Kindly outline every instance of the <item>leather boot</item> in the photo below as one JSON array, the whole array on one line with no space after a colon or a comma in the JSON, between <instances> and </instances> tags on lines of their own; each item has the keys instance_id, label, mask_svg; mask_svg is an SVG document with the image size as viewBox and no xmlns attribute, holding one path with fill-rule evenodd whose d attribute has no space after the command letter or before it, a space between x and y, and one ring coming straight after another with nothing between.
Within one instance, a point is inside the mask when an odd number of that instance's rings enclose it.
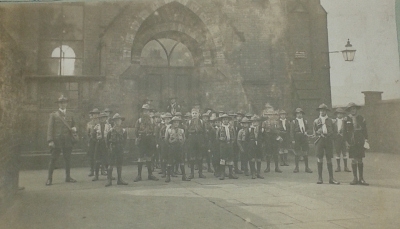
<instances>
[{"instance_id":1,"label":"leather boot","mask_svg":"<svg viewBox=\"0 0 400 229\"><path fill-rule=\"evenodd\" d=\"M344 171L347 172L351 172L348 168L347 163L347 159L343 159L344 163Z\"/></svg>"},{"instance_id":2,"label":"leather boot","mask_svg":"<svg viewBox=\"0 0 400 229\"><path fill-rule=\"evenodd\" d=\"M122 180L122 166L117 166L117 185L128 185L128 183L127 183ZM110 177L112 178L112 174ZM111 171L112 173L112 170Z\"/></svg>"},{"instance_id":3,"label":"leather boot","mask_svg":"<svg viewBox=\"0 0 400 229\"><path fill-rule=\"evenodd\" d=\"M151 162L147 162L148 176L148 180L158 181L159 179L155 177L152 173L153 169L152 171L152 164Z\"/></svg>"},{"instance_id":4,"label":"leather boot","mask_svg":"<svg viewBox=\"0 0 400 229\"><path fill-rule=\"evenodd\" d=\"M66 159L68 158L64 158L65 162L65 169L66 177L65 182L71 183L75 183L77 181L71 177L70 174L70 158Z\"/></svg>"},{"instance_id":5,"label":"leather boot","mask_svg":"<svg viewBox=\"0 0 400 229\"><path fill-rule=\"evenodd\" d=\"M194 166L195 162L193 161L191 161L190 164L191 173L189 177L189 179L193 179L194 177L194 170L195 170Z\"/></svg>"},{"instance_id":6,"label":"leather boot","mask_svg":"<svg viewBox=\"0 0 400 229\"><path fill-rule=\"evenodd\" d=\"M256 175L255 162L251 161L249 162L250 166L251 174L252 177L250 178L255 179L258 177Z\"/></svg>"},{"instance_id":7,"label":"leather boot","mask_svg":"<svg viewBox=\"0 0 400 229\"><path fill-rule=\"evenodd\" d=\"M134 182L137 182L142 180L142 170L143 164L144 163L140 162L138 164L138 174L136 178L135 177Z\"/></svg>"},{"instance_id":8,"label":"leather boot","mask_svg":"<svg viewBox=\"0 0 400 229\"><path fill-rule=\"evenodd\" d=\"M269 173L270 171L270 163L271 161L269 156L267 154L267 160L266 158L267 163L267 167L264 171L264 173Z\"/></svg>"},{"instance_id":9,"label":"leather boot","mask_svg":"<svg viewBox=\"0 0 400 229\"><path fill-rule=\"evenodd\" d=\"M313 171L309 168L308 157L309 156L304 156L305 168L305 172L308 173L312 173Z\"/></svg>"},{"instance_id":10,"label":"leather boot","mask_svg":"<svg viewBox=\"0 0 400 229\"><path fill-rule=\"evenodd\" d=\"M233 172L233 166L231 165L229 165L229 179L238 179L238 178Z\"/></svg>"},{"instance_id":11,"label":"leather boot","mask_svg":"<svg viewBox=\"0 0 400 229\"><path fill-rule=\"evenodd\" d=\"M185 168L186 167L182 164L181 166L180 164L180 168L182 172L182 181L192 181L190 179L186 177Z\"/></svg>"},{"instance_id":12,"label":"leather boot","mask_svg":"<svg viewBox=\"0 0 400 229\"><path fill-rule=\"evenodd\" d=\"M161 175L165 174L165 166L164 162L161 162L161 169L159 173L157 173Z\"/></svg>"},{"instance_id":13,"label":"leather boot","mask_svg":"<svg viewBox=\"0 0 400 229\"><path fill-rule=\"evenodd\" d=\"M202 160L200 160L198 161L199 173L199 178L204 178L202 179L207 178L205 177L207 176L203 175L203 167Z\"/></svg>"},{"instance_id":14,"label":"leather boot","mask_svg":"<svg viewBox=\"0 0 400 229\"><path fill-rule=\"evenodd\" d=\"M350 182L350 185L357 185L358 183L357 168L357 163L352 163L351 166L352 164L353 177L354 177L352 182Z\"/></svg>"},{"instance_id":15,"label":"leather boot","mask_svg":"<svg viewBox=\"0 0 400 229\"><path fill-rule=\"evenodd\" d=\"M95 175L93 179L91 180L94 181L98 181L99 179L99 174L100 164L98 163L96 163L95 168Z\"/></svg>"},{"instance_id":16,"label":"leather boot","mask_svg":"<svg viewBox=\"0 0 400 229\"><path fill-rule=\"evenodd\" d=\"M276 155L274 157L275 168L275 172L279 173L283 173L282 172L279 167L279 157L280 156Z\"/></svg>"},{"instance_id":17,"label":"leather boot","mask_svg":"<svg viewBox=\"0 0 400 229\"><path fill-rule=\"evenodd\" d=\"M340 162L340 158L335 160L337 160L337 170L336 168L335 172L341 172Z\"/></svg>"},{"instance_id":18,"label":"leather boot","mask_svg":"<svg viewBox=\"0 0 400 229\"><path fill-rule=\"evenodd\" d=\"M357 182L361 185L369 186L367 185L370 185L366 182L365 181L363 177L363 162L359 163L358 162L359 177L359 182Z\"/></svg>"},{"instance_id":19,"label":"leather boot","mask_svg":"<svg viewBox=\"0 0 400 229\"><path fill-rule=\"evenodd\" d=\"M297 156L295 156L295 170L294 168L293 173L299 173L299 157Z\"/></svg>"},{"instance_id":20,"label":"leather boot","mask_svg":"<svg viewBox=\"0 0 400 229\"><path fill-rule=\"evenodd\" d=\"M222 180L226 179L225 178L225 165L220 165L221 173L221 175L219 179Z\"/></svg>"},{"instance_id":21,"label":"leather boot","mask_svg":"<svg viewBox=\"0 0 400 229\"><path fill-rule=\"evenodd\" d=\"M321 162L317 162L318 168L318 179L317 184L322 184L323 182L322 175L323 163Z\"/></svg>"},{"instance_id":22,"label":"leather boot","mask_svg":"<svg viewBox=\"0 0 400 229\"><path fill-rule=\"evenodd\" d=\"M261 161L257 161L257 178L261 179L265 179L264 178L261 174Z\"/></svg>"},{"instance_id":23,"label":"leather boot","mask_svg":"<svg viewBox=\"0 0 400 229\"><path fill-rule=\"evenodd\" d=\"M250 176L248 164L247 162L245 166L243 162L242 167L244 170L244 175L246 176Z\"/></svg>"},{"instance_id":24,"label":"leather boot","mask_svg":"<svg viewBox=\"0 0 400 229\"><path fill-rule=\"evenodd\" d=\"M105 186L106 187L112 186L112 181L111 177L112 177L113 168L110 166L107 173L107 182Z\"/></svg>"},{"instance_id":25,"label":"leather boot","mask_svg":"<svg viewBox=\"0 0 400 229\"><path fill-rule=\"evenodd\" d=\"M167 166L167 173L165 182L169 183L171 180L171 174L172 166Z\"/></svg>"},{"instance_id":26,"label":"leather boot","mask_svg":"<svg viewBox=\"0 0 400 229\"><path fill-rule=\"evenodd\" d=\"M329 184L333 184L338 185L341 183L337 181L333 178L333 167L332 163L327 163L327 165L329 176Z\"/></svg>"}]
</instances>

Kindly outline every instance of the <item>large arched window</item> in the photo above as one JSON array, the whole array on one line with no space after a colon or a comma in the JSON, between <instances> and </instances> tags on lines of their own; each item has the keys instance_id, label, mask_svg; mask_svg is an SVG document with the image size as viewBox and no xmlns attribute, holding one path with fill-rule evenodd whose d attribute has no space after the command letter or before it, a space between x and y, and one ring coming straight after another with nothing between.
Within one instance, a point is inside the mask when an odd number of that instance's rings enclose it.
<instances>
[{"instance_id":1,"label":"large arched window","mask_svg":"<svg viewBox=\"0 0 400 229\"><path fill-rule=\"evenodd\" d=\"M140 64L146 66L150 66L167 67L194 67L194 61L191 53L189 49L185 45L180 42L170 39L164 38L162 39L156 39L151 41L146 44L142 51L141 55Z\"/></svg>"},{"instance_id":2,"label":"large arched window","mask_svg":"<svg viewBox=\"0 0 400 229\"><path fill-rule=\"evenodd\" d=\"M76 56L74 50L70 47L67 45L61 45L53 50L51 57L52 59L56 59L58 64L56 65L52 65L51 67L57 69L52 69L52 72L57 72L58 74L56 75L74 75L75 67L75 60Z\"/></svg>"}]
</instances>

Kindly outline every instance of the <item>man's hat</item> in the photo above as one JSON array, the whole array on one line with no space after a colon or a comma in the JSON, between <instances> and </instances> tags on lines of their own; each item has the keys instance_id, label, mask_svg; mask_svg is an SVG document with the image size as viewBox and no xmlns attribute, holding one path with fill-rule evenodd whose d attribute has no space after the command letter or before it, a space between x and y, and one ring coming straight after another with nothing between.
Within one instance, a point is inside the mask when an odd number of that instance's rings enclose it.
<instances>
[{"instance_id":1,"label":"man's hat","mask_svg":"<svg viewBox=\"0 0 400 229\"><path fill-rule=\"evenodd\" d=\"M202 114L202 117L210 117L210 114L209 113L206 113Z\"/></svg>"},{"instance_id":2,"label":"man's hat","mask_svg":"<svg viewBox=\"0 0 400 229\"><path fill-rule=\"evenodd\" d=\"M260 117L256 115L255 115L251 117L250 121L260 121Z\"/></svg>"},{"instance_id":3,"label":"man's hat","mask_svg":"<svg viewBox=\"0 0 400 229\"><path fill-rule=\"evenodd\" d=\"M168 113L168 112L164 114L163 118L172 118L172 117L171 113Z\"/></svg>"},{"instance_id":4,"label":"man's hat","mask_svg":"<svg viewBox=\"0 0 400 229\"><path fill-rule=\"evenodd\" d=\"M69 101L68 98L64 97L64 95L61 95L56 102L57 103L68 102Z\"/></svg>"},{"instance_id":5,"label":"man's hat","mask_svg":"<svg viewBox=\"0 0 400 229\"><path fill-rule=\"evenodd\" d=\"M355 108L359 109L361 108L361 106L355 104L355 103L352 102L348 104L346 108L346 110L348 110L353 107L357 107Z\"/></svg>"},{"instance_id":6,"label":"man's hat","mask_svg":"<svg viewBox=\"0 0 400 229\"><path fill-rule=\"evenodd\" d=\"M316 109L317 111L322 110L330 111L330 110L327 105L323 103L324 104L322 104Z\"/></svg>"},{"instance_id":7,"label":"man's hat","mask_svg":"<svg viewBox=\"0 0 400 229\"><path fill-rule=\"evenodd\" d=\"M112 113L113 111L111 109L107 108L102 112L108 112Z\"/></svg>"},{"instance_id":8,"label":"man's hat","mask_svg":"<svg viewBox=\"0 0 400 229\"><path fill-rule=\"evenodd\" d=\"M235 112L231 111L228 113L229 116L236 117L237 115Z\"/></svg>"},{"instance_id":9,"label":"man's hat","mask_svg":"<svg viewBox=\"0 0 400 229\"><path fill-rule=\"evenodd\" d=\"M113 116L112 120L113 118L113 120L120 119L123 121L125 120L125 117L122 116L117 113Z\"/></svg>"},{"instance_id":10,"label":"man's hat","mask_svg":"<svg viewBox=\"0 0 400 229\"><path fill-rule=\"evenodd\" d=\"M176 112L174 116L182 116L182 113L180 112Z\"/></svg>"},{"instance_id":11,"label":"man's hat","mask_svg":"<svg viewBox=\"0 0 400 229\"><path fill-rule=\"evenodd\" d=\"M253 116L251 113L247 113L243 116L250 118Z\"/></svg>"},{"instance_id":12,"label":"man's hat","mask_svg":"<svg viewBox=\"0 0 400 229\"><path fill-rule=\"evenodd\" d=\"M147 104L143 104L142 107L142 109L150 110L150 106Z\"/></svg>"},{"instance_id":13,"label":"man's hat","mask_svg":"<svg viewBox=\"0 0 400 229\"><path fill-rule=\"evenodd\" d=\"M235 113L237 114L235 115L240 116L238 115L243 116L244 116L244 112L240 111L239 111Z\"/></svg>"},{"instance_id":14,"label":"man's hat","mask_svg":"<svg viewBox=\"0 0 400 229\"><path fill-rule=\"evenodd\" d=\"M188 112L183 116L186 117L191 117L191 113L189 112Z\"/></svg>"},{"instance_id":15,"label":"man's hat","mask_svg":"<svg viewBox=\"0 0 400 229\"><path fill-rule=\"evenodd\" d=\"M232 118L226 114L222 114L219 118L221 119L226 118Z\"/></svg>"},{"instance_id":16,"label":"man's hat","mask_svg":"<svg viewBox=\"0 0 400 229\"><path fill-rule=\"evenodd\" d=\"M175 121L177 121L181 122L183 120L178 116L176 116L172 118L169 123L171 124Z\"/></svg>"},{"instance_id":17,"label":"man's hat","mask_svg":"<svg viewBox=\"0 0 400 229\"><path fill-rule=\"evenodd\" d=\"M345 114L346 112L344 109L339 107L339 108L336 109L334 113L336 114L339 113Z\"/></svg>"},{"instance_id":18,"label":"man's hat","mask_svg":"<svg viewBox=\"0 0 400 229\"><path fill-rule=\"evenodd\" d=\"M88 113L91 114L100 114L100 113L99 109L95 108L93 110Z\"/></svg>"},{"instance_id":19,"label":"man's hat","mask_svg":"<svg viewBox=\"0 0 400 229\"><path fill-rule=\"evenodd\" d=\"M264 112L263 114L272 115L276 114L276 112L271 109L268 109L265 114Z\"/></svg>"},{"instance_id":20,"label":"man's hat","mask_svg":"<svg viewBox=\"0 0 400 229\"><path fill-rule=\"evenodd\" d=\"M265 107L268 108L272 108L273 110L273 106L271 105L267 102L266 104L265 102Z\"/></svg>"},{"instance_id":21,"label":"man's hat","mask_svg":"<svg viewBox=\"0 0 400 229\"><path fill-rule=\"evenodd\" d=\"M245 117L239 122L244 123L250 123L251 121L246 117Z\"/></svg>"},{"instance_id":22,"label":"man's hat","mask_svg":"<svg viewBox=\"0 0 400 229\"><path fill-rule=\"evenodd\" d=\"M303 109L300 108L296 108L295 113L300 113L305 114L305 111L304 113Z\"/></svg>"},{"instance_id":23,"label":"man's hat","mask_svg":"<svg viewBox=\"0 0 400 229\"><path fill-rule=\"evenodd\" d=\"M214 110L211 108L205 108L204 111L206 112L211 110L212 111Z\"/></svg>"},{"instance_id":24,"label":"man's hat","mask_svg":"<svg viewBox=\"0 0 400 229\"><path fill-rule=\"evenodd\" d=\"M286 114L288 113L284 110L281 110L280 109L279 114Z\"/></svg>"},{"instance_id":25,"label":"man's hat","mask_svg":"<svg viewBox=\"0 0 400 229\"><path fill-rule=\"evenodd\" d=\"M99 118L105 117L109 117L108 116L106 113L102 112L101 114L100 112Z\"/></svg>"},{"instance_id":26,"label":"man's hat","mask_svg":"<svg viewBox=\"0 0 400 229\"><path fill-rule=\"evenodd\" d=\"M211 123L213 121L217 121L221 118L214 116L213 115L210 119Z\"/></svg>"}]
</instances>

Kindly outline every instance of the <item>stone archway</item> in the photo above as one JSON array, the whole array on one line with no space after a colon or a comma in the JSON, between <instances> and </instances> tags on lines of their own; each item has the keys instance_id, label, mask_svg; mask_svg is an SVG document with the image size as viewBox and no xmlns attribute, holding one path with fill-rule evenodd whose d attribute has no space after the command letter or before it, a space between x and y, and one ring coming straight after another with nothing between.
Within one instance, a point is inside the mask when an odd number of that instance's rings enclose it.
<instances>
[{"instance_id":1,"label":"stone archway","mask_svg":"<svg viewBox=\"0 0 400 229\"><path fill-rule=\"evenodd\" d=\"M159 109L163 109L166 105L169 96L183 96L179 100L186 105L187 110L193 103L200 102L201 104L202 87L199 74L202 68L217 66L217 49L214 43L212 36L204 22L191 10L182 4L177 2L172 2L162 6L149 15L141 24L136 33L132 45L131 53L132 59L132 63L139 74L134 77L139 86L137 97L151 97L155 100L154 104ZM193 66L169 66L156 65L151 66L143 64L143 51L148 43L154 41L158 41L161 39L169 39L181 44L187 48L193 60ZM182 89L182 87L187 87L187 89ZM171 81L174 82L172 86Z\"/></svg>"}]
</instances>

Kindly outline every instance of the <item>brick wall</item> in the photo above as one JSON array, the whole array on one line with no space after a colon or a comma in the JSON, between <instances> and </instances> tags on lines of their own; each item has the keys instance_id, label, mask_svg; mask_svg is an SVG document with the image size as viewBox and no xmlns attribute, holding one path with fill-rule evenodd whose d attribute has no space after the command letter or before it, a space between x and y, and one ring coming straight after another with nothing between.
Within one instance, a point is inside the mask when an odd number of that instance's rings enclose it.
<instances>
[{"instance_id":1,"label":"brick wall","mask_svg":"<svg viewBox=\"0 0 400 229\"><path fill-rule=\"evenodd\" d=\"M1 128L0 138L0 212L12 203L13 197L18 187L18 179L19 165L18 161L20 136L21 127L20 122L20 105L24 96L24 83L22 77L22 71L25 65L23 53L18 48L15 37L17 34L9 33L4 24L0 23L0 55L0 130ZM0 22L10 23L11 18L4 10L0 8ZM19 26L16 22L13 26Z\"/></svg>"}]
</instances>

